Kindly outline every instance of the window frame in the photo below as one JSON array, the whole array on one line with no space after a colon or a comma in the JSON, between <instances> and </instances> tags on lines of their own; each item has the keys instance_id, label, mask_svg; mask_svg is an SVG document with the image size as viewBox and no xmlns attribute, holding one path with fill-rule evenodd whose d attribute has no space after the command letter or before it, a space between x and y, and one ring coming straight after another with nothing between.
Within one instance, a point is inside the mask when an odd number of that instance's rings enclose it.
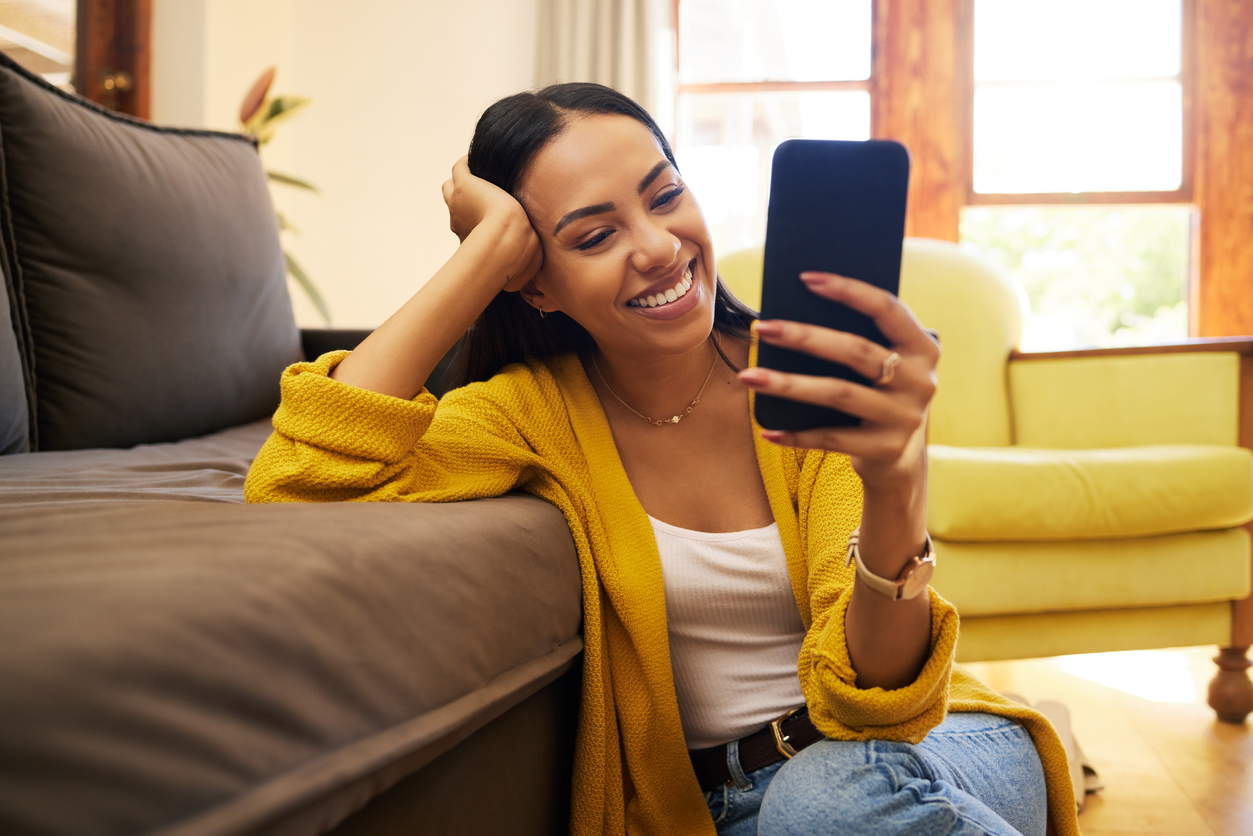
<instances>
[{"instance_id":1,"label":"window frame","mask_svg":"<svg viewBox=\"0 0 1253 836\"><path fill-rule=\"evenodd\" d=\"M864 79L829 81L777 81L685 83L677 82L681 72L680 0L672 0L672 20L674 53L676 125L679 98L686 93L738 93L743 94L784 92L866 91L870 97L871 119L871 136L875 135L876 102L879 80L883 76L879 51L879 4L886 0L871 0L871 66L869 78Z\"/></svg>"},{"instance_id":2,"label":"window frame","mask_svg":"<svg viewBox=\"0 0 1253 836\"><path fill-rule=\"evenodd\" d=\"M976 0L961 0L957 32L960 67L957 74L960 84L962 167L961 177L965 206L1014 205L1058 205L1185 204L1194 202L1197 135L1195 97L1196 0L1181 0L1181 44L1179 80L1182 96L1182 175L1180 188L1172 191L1056 192L1024 193L982 193L974 191L974 97L975 89L974 64L974 8Z\"/></svg>"}]
</instances>

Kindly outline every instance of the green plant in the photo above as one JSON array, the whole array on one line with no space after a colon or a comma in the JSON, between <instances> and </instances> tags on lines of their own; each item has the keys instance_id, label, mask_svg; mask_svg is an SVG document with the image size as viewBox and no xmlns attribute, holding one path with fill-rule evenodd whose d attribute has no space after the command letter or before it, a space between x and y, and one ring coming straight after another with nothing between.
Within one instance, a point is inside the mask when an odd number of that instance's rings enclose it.
<instances>
[{"instance_id":1,"label":"green plant","mask_svg":"<svg viewBox=\"0 0 1253 836\"><path fill-rule=\"evenodd\" d=\"M285 95L270 96L269 92L274 80L276 68L270 67L258 77L241 103L239 116L242 132L253 137L261 148L273 138L278 126L309 105L311 101L305 97ZM321 293L295 258L284 248L287 271L309 298L327 324L331 323L329 309ZM319 193L318 187L300 178L268 169L265 174L271 183ZM280 233L300 233L281 213L276 211Z\"/></svg>"}]
</instances>

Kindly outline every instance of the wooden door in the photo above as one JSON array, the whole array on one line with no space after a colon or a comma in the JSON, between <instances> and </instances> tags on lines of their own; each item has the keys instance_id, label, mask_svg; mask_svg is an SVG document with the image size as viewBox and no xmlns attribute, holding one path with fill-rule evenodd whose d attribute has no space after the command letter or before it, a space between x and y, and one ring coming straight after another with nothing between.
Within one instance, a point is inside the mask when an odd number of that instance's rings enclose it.
<instances>
[{"instance_id":1,"label":"wooden door","mask_svg":"<svg viewBox=\"0 0 1253 836\"><path fill-rule=\"evenodd\" d=\"M77 37L75 55L74 86L79 94L110 109L145 119L150 117L150 58L151 0L77 0Z\"/></svg>"}]
</instances>

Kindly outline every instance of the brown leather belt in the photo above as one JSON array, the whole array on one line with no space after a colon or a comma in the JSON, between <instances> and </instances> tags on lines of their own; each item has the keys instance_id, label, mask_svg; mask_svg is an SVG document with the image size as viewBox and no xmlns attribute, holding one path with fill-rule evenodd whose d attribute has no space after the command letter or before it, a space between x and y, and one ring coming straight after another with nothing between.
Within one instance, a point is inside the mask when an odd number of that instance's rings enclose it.
<instances>
[{"instance_id":1,"label":"brown leather belt","mask_svg":"<svg viewBox=\"0 0 1253 836\"><path fill-rule=\"evenodd\" d=\"M747 774L785 759L789 759L801 750L822 739L822 734L814 728L808 716L806 707L803 706L777 719L762 729L741 739L739 743L739 758L742 771ZM727 744L688 752L702 791L734 783L727 761Z\"/></svg>"}]
</instances>

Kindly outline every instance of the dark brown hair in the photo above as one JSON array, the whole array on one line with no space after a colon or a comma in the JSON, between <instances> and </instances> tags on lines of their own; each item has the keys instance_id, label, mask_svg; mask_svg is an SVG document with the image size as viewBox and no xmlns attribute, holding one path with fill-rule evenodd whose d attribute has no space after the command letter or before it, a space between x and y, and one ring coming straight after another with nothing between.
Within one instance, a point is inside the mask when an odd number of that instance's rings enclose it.
<instances>
[{"instance_id":1,"label":"dark brown hair","mask_svg":"<svg viewBox=\"0 0 1253 836\"><path fill-rule=\"evenodd\" d=\"M631 117L649 129L669 162L678 170L672 150L653 118L632 99L608 87L590 83L567 83L509 96L491 105L478 120L470 147L468 164L471 172L517 197L517 190L529 164L541 149L563 132L573 115L614 114ZM453 387L488 379L505 366L528 358L543 359L571 352L584 353L594 348L594 341L584 328L563 312L553 312L543 319L517 292L501 292L492 300L461 341L452 370ZM757 314L733 296L716 277L714 330L745 339Z\"/></svg>"}]
</instances>

